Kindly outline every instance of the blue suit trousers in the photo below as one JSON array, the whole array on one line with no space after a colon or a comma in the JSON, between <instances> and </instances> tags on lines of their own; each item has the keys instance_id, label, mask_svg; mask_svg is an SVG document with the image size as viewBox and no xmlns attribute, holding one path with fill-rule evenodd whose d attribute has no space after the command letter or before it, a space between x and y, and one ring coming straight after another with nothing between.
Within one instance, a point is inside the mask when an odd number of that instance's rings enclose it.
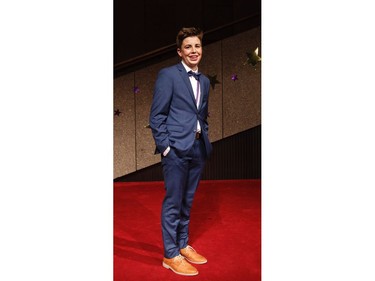
<instances>
[{"instance_id":1,"label":"blue suit trousers","mask_svg":"<svg viewBox=\"0 0 375 281\"><path fill-rule=\"evenodd\" d=\"M162 233L164 248L164 256L167 258L172 258L180 254L180 249L184 248L188 245L189 233L190 213L195 193L199 183L204 167L206 159L206 154L203 139L196 139L192 147L186 155L179 155L178 151L172 147L166 157L162 156L162 164L165 188L166 191L162 206L161 222L162 226Z\"/></svg>"}]
</instances>

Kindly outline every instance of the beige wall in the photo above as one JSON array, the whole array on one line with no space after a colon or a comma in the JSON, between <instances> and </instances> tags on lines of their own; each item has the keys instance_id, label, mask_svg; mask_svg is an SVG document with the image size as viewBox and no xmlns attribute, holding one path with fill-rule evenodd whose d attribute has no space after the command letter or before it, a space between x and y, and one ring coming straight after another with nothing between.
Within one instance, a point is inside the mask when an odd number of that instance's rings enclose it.
<instances>
[{"instance_id":1,"label":"beige wall","mask_svg":"<svg viewBox=\"0 0 375 281\"><path fill-rule=\"evenodd\" d=\"M210 90L209 109L210 116L208 120L210 125L209 132L211 141L213 142L256 126L261 124L261 63L254 67L243 63L247 60L246 52L253 51L258 47L261 51L261 32L259 27L218 42L204 46L203 57L198 70L207 75L217 75L217 79L221 84L215 84L215 88ZM114 116L114 179L156 163L160 161L160 155L154 155L155 146L150 129L144 128L148 123L149 114L152 98L153 89L158 71L162 68L180 62L176 53L176 57L114 79L114 109L119 109L122 113L118 116ZM234 81L231 78L232 74L237 74L238 80ZM135 86L139 87L140 93L132 92Z\"/></svg>"}]
</instances>

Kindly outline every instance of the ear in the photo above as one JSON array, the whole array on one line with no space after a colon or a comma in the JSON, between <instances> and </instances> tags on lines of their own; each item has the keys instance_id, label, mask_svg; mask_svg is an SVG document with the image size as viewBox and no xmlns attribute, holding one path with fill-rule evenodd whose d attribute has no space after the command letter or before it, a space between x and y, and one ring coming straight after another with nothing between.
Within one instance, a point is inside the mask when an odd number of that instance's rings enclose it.
<instances>
[{"instance_id":1,"label":"ear","mask_svg":"<svg viewBox=\"0 0 375 281\"><path fill-rule=\"evenodd\" d=\"M182 57L181 52L181 51L178 47L177 52L180 57Z\"/></svg>"}]
</instances>

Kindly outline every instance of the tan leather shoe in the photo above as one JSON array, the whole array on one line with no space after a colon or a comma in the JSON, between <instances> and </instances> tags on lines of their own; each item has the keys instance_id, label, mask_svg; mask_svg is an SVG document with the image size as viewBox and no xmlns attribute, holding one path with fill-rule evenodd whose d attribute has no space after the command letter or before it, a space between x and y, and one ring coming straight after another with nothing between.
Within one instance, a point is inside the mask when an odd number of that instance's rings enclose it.
<instances>
[{"instance_id":1,"label":"tan leather shoe","mask_svg":"<svg viewBox=\"0 0 375 281\"><path fill-rule=\"evenodd\" d=\"M180 249L180 254L186 258L189 262L196 264L203 264L207 263L207 259L201 255L196 252L192 247L188 245L188 246L183 249Z\"/></svg>"},{"instance_id":2,"label":"tan leather shoe","mask_svg":"<svg viewBox=\"0 0 375 281\"><path fill-rule=\"evenodd\" d=\"M170 269L175 273L180 275L189 276L193 276L198 274L198 272L196 268L187 262L183 256L179 255L171 259L163 258L163 262L162 264L164 268Z\"/></svg>"}]
</instances>

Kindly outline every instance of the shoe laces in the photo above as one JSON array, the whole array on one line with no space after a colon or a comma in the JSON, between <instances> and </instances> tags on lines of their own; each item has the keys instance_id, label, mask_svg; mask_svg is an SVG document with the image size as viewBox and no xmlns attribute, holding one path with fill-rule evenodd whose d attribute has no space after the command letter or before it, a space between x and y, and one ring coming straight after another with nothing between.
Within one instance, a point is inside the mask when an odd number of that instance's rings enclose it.
<instances>
[{"instance_id":1,"label":"shoe laces","mask_svg":"<svg viewBox=\"0 0 375 281\"><path fill-rule=\"evenodd\" d=\"M192 251L196 252L194 248L192 246L188 245L186 248L187 251Z\"/></svg>"},{"instance_id":2,"label":"shoe laces","mask_svg":"<svg viewBox=\"0 0 375 281\"><path fill-rule=\"evenodd\" d=\"M185 259L180 253L179 255L175 257L175 261L183 261Z\"/></svg>"},{"instance_id":3,"label":"shoe laces","mask_svg":"<svg viewBox=\"0 0 375 281\"><path fill-rule=\"evenodd\" d=\"M179 255L175 257L173 262L178 266L186 264L185 263L185 257L183 257L183 256L179 254Z\"/></svg>"}]
</instances>

